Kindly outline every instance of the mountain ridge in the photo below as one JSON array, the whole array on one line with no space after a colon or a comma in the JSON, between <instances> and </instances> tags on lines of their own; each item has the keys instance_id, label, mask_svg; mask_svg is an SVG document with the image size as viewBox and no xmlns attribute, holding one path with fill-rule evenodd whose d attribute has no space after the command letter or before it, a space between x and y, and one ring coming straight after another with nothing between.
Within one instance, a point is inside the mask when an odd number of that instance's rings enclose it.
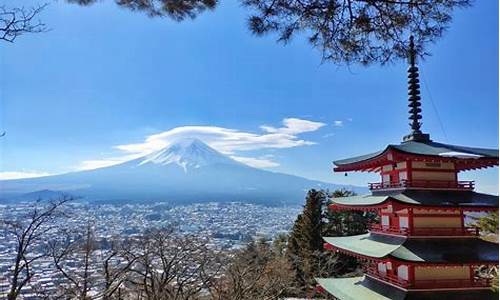
<instances>
[{"instance_id":1,"label":"mountain ridge","mask_svg":"<svg viewBox=\"0 0 500 300\"><path fill-rule=\"evenodd\" d=\"M96 169L43 177L0 181L0 198L5 199L11 196L44 190L52 190L80 196L93 201L167 201L176 203L216 201L238 201L268 204L298 204L303 202L306 191L312 188L327 189L347 188L361 190L357 187L338 185L304 178L297 176L254 168L239 162L219 152L197 139L180 140L169 146L139 158L112 166Z\"/></svg>"}]
</instances>

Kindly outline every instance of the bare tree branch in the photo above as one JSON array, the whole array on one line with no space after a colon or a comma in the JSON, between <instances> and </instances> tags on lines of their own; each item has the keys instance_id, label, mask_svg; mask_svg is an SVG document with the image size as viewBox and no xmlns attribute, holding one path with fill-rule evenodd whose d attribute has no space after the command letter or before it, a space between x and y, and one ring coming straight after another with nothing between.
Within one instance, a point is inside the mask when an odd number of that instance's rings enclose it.
<instances>
[{"instance_id":1,"label":"bare tree branch","mask_svg":"<svg viewBox=\"0 0 500 300\"><path fill-rule=\"evenodd\" d=\"M10 284L9 292L7 298L9 300L17 299L22 290L34 275L32 268L33 263L43 257L47 256L47 253L35 254L33 248L43 242L48 233L56 228L55 220L61 216L59 209L67 202L74 198L65 196L60 199L46 203L39 200L32 204L32 209L25 214L24 218L17 220L4 220L0 221L0 229L5 239L14 238L17 243L15 257L9 278Z\"/></svg>"},{"instance_id":2,"label":"bare tree branch","mask_svg":"<svg viewBox=\"0 0 500 300\"><path fill-rule=\"evenodd\" d=\"M36 18L47 6L49 4L44 4L28 9L23 7L17 8L8 8L4 5L0 5L0 40L12 43L18 37L27 33L37 33L44 32L48 30L46 25Z\"/></svg>"}]
</instances>

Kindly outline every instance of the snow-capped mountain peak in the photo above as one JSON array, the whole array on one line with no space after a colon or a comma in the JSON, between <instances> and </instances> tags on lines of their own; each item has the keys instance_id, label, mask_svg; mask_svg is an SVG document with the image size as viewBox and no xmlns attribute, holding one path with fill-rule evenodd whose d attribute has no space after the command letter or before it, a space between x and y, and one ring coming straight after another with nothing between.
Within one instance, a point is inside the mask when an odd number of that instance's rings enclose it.
<instances>
[{"instance_id":1,"label":"snow-capped mountain peak","mask_svg":"<svg viewBox=\"0 0 500 300\"><path fill-rule=\"evenodd\" d=\"M194 169L209 165L220 164L241 164L217 151L198 139L183 139L167 147L152 153L146 156L141 159L139 165L142 165L150 163L160 165L165 165L176 164L182 168L186 172L191 169Z\"/></svg>"},{"instance_id":2,"label":"snow-capped mountain peak","mask_svg":"<svg viewBox=\"0 0 500 300\"><path fill-rule=\"evenodd\" d=\"M236 161L196 139L180 141L151 154L120 164L102 168L44 177L4 181L0 181L0 200L26 194L35 201L39 195L51 197L56 194L42 191L48 189L76 195L92 201L165 201L177 204L192 202L221 201L247 201L266 204L303 203L303 198L306 190L317 187L333 190L338 189L338 185L321 182L290 175L257 169Z\"/></svg>"}]
</instances>

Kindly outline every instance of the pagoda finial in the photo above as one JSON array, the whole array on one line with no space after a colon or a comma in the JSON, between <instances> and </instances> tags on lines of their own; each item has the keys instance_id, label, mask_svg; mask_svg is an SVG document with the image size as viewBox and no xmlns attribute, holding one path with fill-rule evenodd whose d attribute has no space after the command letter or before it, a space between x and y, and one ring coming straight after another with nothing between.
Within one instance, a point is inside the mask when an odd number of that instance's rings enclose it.
<instances>
[{"instance_id":1,"label":"pagoda finial","mask_svg":"<svg viewBox=\"0 0 500 300\"><path fill-rule=\"evenodd\" d=\"M416 52L414 41L414 37L410 36L408 55L409 64L408 71L408 95L409 105L408 103L410 117L409 117L411 130L411 134L404 137L404 141L414 140L419 141L429 141L429 134L423 134L420 128L421 128L422 124L420 120L422 119L421 111L421 103L419 77L418 66L417 68L416 62L417 50Z\"/></svg>"}]
</instances>

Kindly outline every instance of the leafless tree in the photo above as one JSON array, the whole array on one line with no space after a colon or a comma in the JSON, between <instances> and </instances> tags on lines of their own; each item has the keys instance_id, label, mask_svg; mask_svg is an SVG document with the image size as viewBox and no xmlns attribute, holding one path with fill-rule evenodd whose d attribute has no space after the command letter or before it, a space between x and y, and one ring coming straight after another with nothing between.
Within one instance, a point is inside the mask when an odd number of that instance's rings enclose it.
<instances>
[{"instance_id":1,"label":"leafless tree","mask_svg":"<svg viewBox=\"0 0 500 300\"><path fill-rule=\"evenodd\" d=\"M64 196L57 200L46 202L40 200L33 203L31 209L26 212L23 218L15 220L0 220L1 229L4 240L8 240L12 238L16 241L15 257L9 278L10 286L7 298L9 300L17 299L22 290L35 274L35 272L32 267L35 262L40 259L48 255L43 249L44 240L50 232L54 231L57 227L56 220L62 216L61 207L73 198Z\"/></svg>"},{"instance_id":2,"label":"leafless tree","mask_svg":"<svg viewBox=\"0 0 500 300\"><path fill-rule=\"evenodd\" d=\"M61 238L50 243L50 252L55 267L65 280L60 287L60 295L66 297L82 300L101 299L107 300L112 299L115 294L119 292L122 285L131 266L136 261L133 259L126 262L122 255L129 250L123 249L120 240L113 240L109 248L104 246L96 239L92 223L89 221L84 230L76 231L72 230L66 231L60 231Z\"/></svg>"},{"instance_id":3,"label":"leafless tree","mask_svg":"<svg viewBox=\"0 0 500 300\"><path fill-rule=\"evenodd\" d=\"M214 289L213 298L223 300L238 299L242 300L261 299L265 300L280 299L284 297L291 286L295 276L290 264L285 255L264 242L252 242L244 249L235 253L217 286Z\"/></svg>"},{"instance_id":4,"label":"leafless tree","mask_svg":"<svg viewBox=\"0 0 500 300\"><path fill-rule=\"evenodd\" d=\"M4 5L0 5L0 40L13 43L17 37L27 33L38 33L47 31L47 26L39 20L37 18L40 13L46 8L47 4L43 4L32 8L17 7L9 8Z\"/></svg>"},{"instance_id":5,"label":"leafless tree","mask_svg":"<svg viewBox=\"0 0 500 300\"><path fill-rule=\"evenodd\" d=\"M52 241L50 244L50 251L55 267L66 280L61 289L64 294L71 298L84 300L88 299L87 295L92 285L91 268L91 260L95 250L96 246L91 225L87 224L84 232L79 236L72 232L59 232L63 240ZM68 261L78 262L77 270L68 268Z\"/></svg>"},{"instance_id":6,"label":"leafless tree","mask_svg":"<svg viewBox=\"0 0 500 300\"><path fill-rule=\"evenodd\" d=\"M179 300L198 299L209 296L208 292L222 271L223 261L221 253L208 248L205 240L189 235L179 235L172 229L152 231L139 238L129 241L128 261L135 260L130 270L127 282L130 287L129 292L135 295L135 299L162 300Z\"/></svg>"}]
</instances>

